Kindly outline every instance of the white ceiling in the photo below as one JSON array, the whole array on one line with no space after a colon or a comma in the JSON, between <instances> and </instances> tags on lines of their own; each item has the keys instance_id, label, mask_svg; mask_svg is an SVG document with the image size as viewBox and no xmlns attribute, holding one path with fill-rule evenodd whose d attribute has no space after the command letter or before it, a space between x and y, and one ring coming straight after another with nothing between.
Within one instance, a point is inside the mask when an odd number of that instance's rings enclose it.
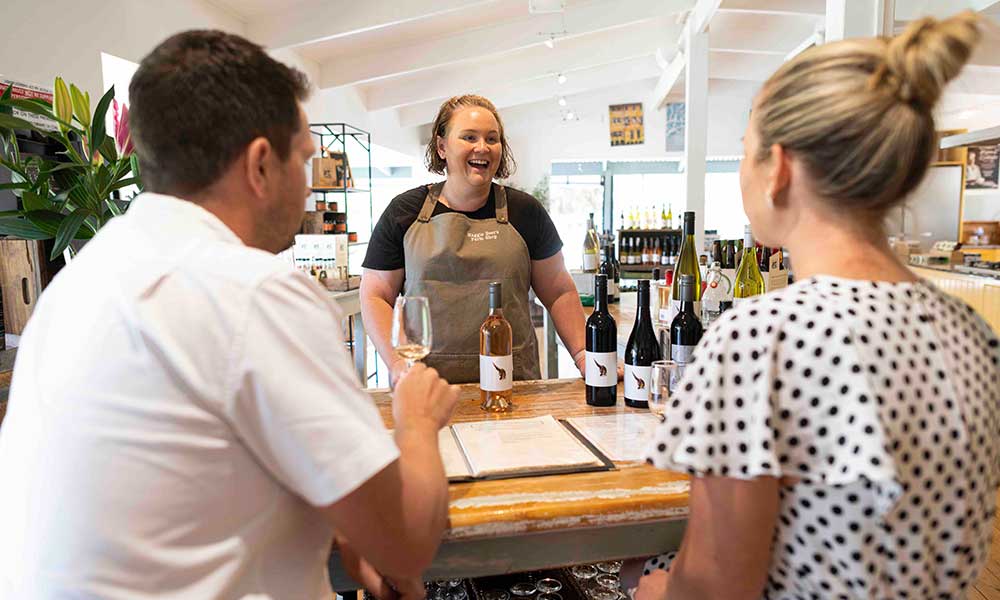
<instances>
[{"instance_id":1,"label":"white ceiling","mask_svg":"<svg viewBox=\"0 0 1000 600\"><path fill-rule=\"evenodd\" d=\"M431 121L441 100L455 94L473 92L489 96L500 108L529 107L564 96L578 96L625 84L646 88L656 80L676 53L682 20L697 0L566 0L562 14L530 14L525 0L212 0L246 21L248 36L270 48L289 48L319 65L319 88L354 88L369 111L394 110L402 126L421 126ZM789 54L824 25L826 0L715 0L718 9L709 23L710 79L762 82ZM980 64L1000 66L1000 25L975 58ZM1000 2L961 0L974 2L995 20L1000 20ZM968 77L963 84L969 93L995 93ZM553 49L542 44L550 33L557 38ZM566 84L555 81L558 73L566 74ZM700 0L699 9L714 3Z\"/></svg>"}]
</instances>

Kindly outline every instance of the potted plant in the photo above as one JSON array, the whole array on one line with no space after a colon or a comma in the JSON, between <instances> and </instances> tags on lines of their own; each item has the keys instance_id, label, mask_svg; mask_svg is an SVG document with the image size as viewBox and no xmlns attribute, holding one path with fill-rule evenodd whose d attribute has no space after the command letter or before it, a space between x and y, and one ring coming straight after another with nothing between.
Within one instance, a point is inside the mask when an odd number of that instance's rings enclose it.
<instances>
[{"instance_id":1,"label":"potted plant","mask_svg":"<svg viewBox=\"0 0 1000 600\"><path fill-rule=\"evenodd\" d=\"M89 93L83 93L74 85L67 86L61 78L56 78L53 103L38 99L16 99L11 97L11 85L0 98L0 167L10 171L11 183L0 184L0 189L10 190L19 200L17 210L0 212L0 235L32 240L54 240L49 259L54 260L66 251L72 256L71 241L90 239L106 223L126 210L130 199L120 198L121 190L134 185L141 189L138 163L129 137L127 107L114 104L115 130L109 135L106 125L107 113L113 102L114 88L109 89L91 113ZM34 131L59 146L58 161L25 155L19 151L15 130ZM27 120L12 115L15 108L50 120L59 126L55 131L42 130Z\"/></svg>"}]
</instances>

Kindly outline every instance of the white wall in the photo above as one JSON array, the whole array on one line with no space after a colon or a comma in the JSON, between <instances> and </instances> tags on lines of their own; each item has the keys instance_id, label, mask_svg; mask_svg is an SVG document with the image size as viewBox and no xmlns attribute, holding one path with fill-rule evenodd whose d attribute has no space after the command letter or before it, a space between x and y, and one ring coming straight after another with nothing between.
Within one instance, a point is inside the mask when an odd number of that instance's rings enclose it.
<instances>
[{"instance_id":1,"label":"white wall","mask_svg":"<svg viewBox=\"0 0 1000 600\"><path fill-rule=\"evenodd\" d=\"M245 26L242 21L220 9L199 0L10 0L3 0L0 10L0 22L4 23L3 42L0 46L0 74L17 80L51 87L55 77L60 76L89 92L94 101L103 94L100 55L102 51L129 60L137 62L157 44L170 35L190 28L216 28L243 35Z\"/></svg>"},{"instance_id":2,"label":"white wall","mask_svg":"<svg viewBox=\"0 0 1000 600\"><path fill-rule=\"evenodd\" d=\"M579 121L564 122L560 120L560 109L555 98L546 102L500 111L518 166L518 171L509 182L523 189L533 189L542 176L549 173L552 160L585 160L661 159L669 156L680 157L680 153L668 154L665 150L665 110L655 110L647 101L655 85L655 80L647 80L614 89L608 89L577 97L567 97L568 107L582 115ZM708 146L708 156L738 156L742 154L741 142L756 84L744 82L711 80L710 84ZM608 105L644 101L645 143L641 145L612 147L609 138Z\"/></svg>"}]
</instances>

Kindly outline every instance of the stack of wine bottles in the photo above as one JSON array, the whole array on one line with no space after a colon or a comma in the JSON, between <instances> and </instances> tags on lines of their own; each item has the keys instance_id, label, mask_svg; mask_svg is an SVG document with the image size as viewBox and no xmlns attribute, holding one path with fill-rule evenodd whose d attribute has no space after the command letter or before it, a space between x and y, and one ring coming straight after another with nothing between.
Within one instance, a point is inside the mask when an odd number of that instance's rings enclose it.
<instances>
[{"instance_id":1,"label":"stack of wine bottles","mask_svg":"<svg viewBox=\"0 0 1000 600\"><path fill-rule=\"evenodd\" d=\"M676 230L651 230L647 231L621 230L619 234L619 253L623 265L627 268L631 266L649 268L656 266L663 267L673 267L679 254L682 239Z\"/></svg>"}]
</instances>

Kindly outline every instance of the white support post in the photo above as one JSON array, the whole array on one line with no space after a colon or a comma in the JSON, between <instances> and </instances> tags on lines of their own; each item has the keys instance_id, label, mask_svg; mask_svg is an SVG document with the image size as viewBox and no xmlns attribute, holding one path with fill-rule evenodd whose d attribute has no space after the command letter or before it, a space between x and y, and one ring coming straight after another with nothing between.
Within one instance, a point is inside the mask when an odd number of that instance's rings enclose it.
<instances>
[{"instance_id":1,"label":"white support post","mask_svg":"<svg viewBox=\"0 0 1000 600\"><path fill-rule=\"evenodd\" d=\"M695 229L697 255L703 254L705 221L705 184L707 151L708 75L709 37L706 31L698 32L693 19L689 19L684 33L687 62L685 73L686 88L685 95L686 122L685 133L685 146L686 210L695 211L696 231Z\"/></svg>"},{"instance_id":2,"label":"white support post","mask_svg":"<svg viewBox=\"0 0 1000 600\"><path fill-rule=\"evenodd\" d=\"M883 35L886 26L891 27L891 23L885 24L886 12L886 0L826 0L826 21L825 40L829 42L856 37L869 37Z\"/></svg>"}]
</instances>

